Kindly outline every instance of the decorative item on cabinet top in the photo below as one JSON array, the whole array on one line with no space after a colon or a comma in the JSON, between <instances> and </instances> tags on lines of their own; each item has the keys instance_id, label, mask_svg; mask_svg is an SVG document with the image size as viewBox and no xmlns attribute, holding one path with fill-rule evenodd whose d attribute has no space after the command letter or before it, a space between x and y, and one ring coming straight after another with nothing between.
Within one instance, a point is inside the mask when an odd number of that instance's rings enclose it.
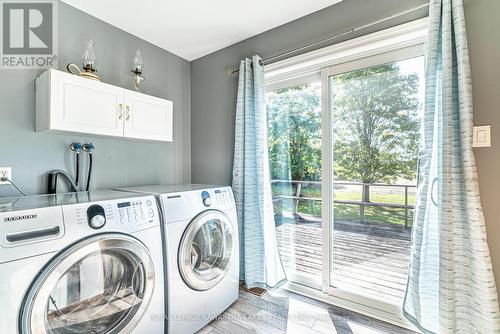
<instances>
[{"instance_id":1,"label":"decorative item on cabinet top","mask_svg":"<svg viewBox=\"0 0 500 334\"><path fill-rule=\"evenodd\" d=\"M140 50L137 50L135 55L133 59L132 70L132 80L134 87L135 91L141 92L140 84L146 79L143 75L143 69L144 65L142 55Z\"/></svg>"},{"instance_id":2,"label":"decorative item on cabinet top","mask_svg":"<svg viewBox=\"0 0 500 334\"><path fill-rule=\"evenodd\" d=\"M80 133L144 140L159 141L173 141L173 102L101 82L90 80L61 71L51 69L46 71L36 78L36 132L50 131Z\"/></svg>"},{"instance_id":3,"label":"decorative item on cabinet top","mask_svg":"<svg viewBox=\"0 0 500 334\"><path fill-rule=\"evenodd\" d=\"M83 71L75 64L68 64L67 67L68 72L72 73L72 74L81 76L90 79L94 80L101 81L101 78L94 73L97 72L96 65L97 61L95 55L94 42L90 39L86 44L82 57L82 65Z\"/></svg>"}]
</instances>

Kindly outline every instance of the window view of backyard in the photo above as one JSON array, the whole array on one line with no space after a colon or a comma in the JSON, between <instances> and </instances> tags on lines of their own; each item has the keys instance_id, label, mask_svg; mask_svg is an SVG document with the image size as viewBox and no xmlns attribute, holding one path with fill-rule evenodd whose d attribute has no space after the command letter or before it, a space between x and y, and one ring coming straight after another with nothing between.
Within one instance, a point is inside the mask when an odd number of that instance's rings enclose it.
<instances>
[{"instance_id":1,"label":"window view of backyard","mask_svg":"<svg viewBox=\"0 0 500 334\"><path fill-rule=\"evenodd\" d=\"M323 267L330 263L330 285L345 291L394 304L401 304L405 288L409 257L410 234L415 198L419 124L417 115L422 103L423 81L423 58L420 57L330 76L328 86L333 125L333 226L331 242L332 250L330 260L322 255L322 229L325 225L322 219L322 146L326 140L322 138L321 97L321 82L311 82L267 93L268 140L277 233L280 255L289 279L315 287L321 287Z\"/></svg>"}]
</instances>

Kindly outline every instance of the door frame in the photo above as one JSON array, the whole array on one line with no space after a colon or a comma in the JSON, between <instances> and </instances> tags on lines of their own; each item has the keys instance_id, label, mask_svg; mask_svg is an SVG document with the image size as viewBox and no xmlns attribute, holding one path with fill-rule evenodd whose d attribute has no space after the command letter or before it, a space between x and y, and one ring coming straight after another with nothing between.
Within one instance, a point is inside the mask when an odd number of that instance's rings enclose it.
<instances>
[{"instance_id":1,"label":"door frame","mask_svg":"<svg viewBox=\"0 0 500 334\"><path fill-rule=\"evenodd\" d=\"M425 53L425 45L428 29L428 18L423 18L366 35L266 65L265 70L266 88L267 92L300 84L314 80L321 80L322 136L322 216L323 224L322 234L323 246L322 253L323 259L322 286L311 286L310 279L303 278L299 275L292 277L293 282L288 282L284 287L292 291L389 322L401 326L414 329L412 325L402 317L401 307L386 303L372 301L366 304L367 298L333 288L329 286L330 279L332 227L333 221L333 181L332 118L328 91L330 76L348 71L421 56Z\"/></svg>"}]
</instances>

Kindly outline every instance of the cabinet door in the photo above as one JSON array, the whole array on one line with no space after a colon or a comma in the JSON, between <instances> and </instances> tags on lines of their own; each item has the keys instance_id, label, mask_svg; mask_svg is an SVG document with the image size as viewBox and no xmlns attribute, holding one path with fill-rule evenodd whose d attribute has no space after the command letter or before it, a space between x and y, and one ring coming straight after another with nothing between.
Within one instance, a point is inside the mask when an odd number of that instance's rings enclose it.
<instances>
[{"instance_id":1,"label":"cabinet door","mask_svg":"<svg viewBox=\"0 0 500 334\"><path fill-rule=\"evenodd\" d=\"M125 137L148 140L167 141L172 141L173 137L173 103L170 101L131 91L125 89L125 94L124 133Z\"/></svg>"},{"instance_id":2,"label":"cabinet door","mask_svg":"<svg viewBox=\"0 0 500 334\"><path fill-rule=\"evenodd\" d=\"M57 130L111 136L123 136L123 112L122 108L124 95L124 89L96 81L57 71L51 71L50 108L50 130Z\"/></svg>"}]
</instances>

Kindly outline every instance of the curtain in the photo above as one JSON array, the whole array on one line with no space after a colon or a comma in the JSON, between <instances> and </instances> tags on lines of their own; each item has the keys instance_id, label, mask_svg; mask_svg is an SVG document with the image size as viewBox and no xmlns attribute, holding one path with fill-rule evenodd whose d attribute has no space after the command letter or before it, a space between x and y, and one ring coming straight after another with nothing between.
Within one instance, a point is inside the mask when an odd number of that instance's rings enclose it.
<instances>
[{"instance_id":1,"label":"curtain","mask_svg":"<svg viewBox=\"0 0 500 334\"><path fill-rule=\"evenodd\" d=\"M411 264L403 310L404 315L425 333L500 333L498 298L486 236L485 224L479 196L478 179L472 148L472 88L462 0L430 0L430 12L429 33L426 55L426 87L419 158L419 177L412 240Z\"/></svg>"},{"instance_id":2,"label":"curtain","mask_svg":"<svg viewBox=\"0 0 500 334\"><path fill-rule=\"evenodd\" d=\"M271 187L267 140L267 131L264 72L260 57L255 56L251 59L242 60L240 65L235 127L235 141L233 175L233 189L235 197L238 215L240 238L240 280L244 281L247 287L273 288L285 281L285 275L279 256L276 238Z\"/></svg>"}]
</instances>

